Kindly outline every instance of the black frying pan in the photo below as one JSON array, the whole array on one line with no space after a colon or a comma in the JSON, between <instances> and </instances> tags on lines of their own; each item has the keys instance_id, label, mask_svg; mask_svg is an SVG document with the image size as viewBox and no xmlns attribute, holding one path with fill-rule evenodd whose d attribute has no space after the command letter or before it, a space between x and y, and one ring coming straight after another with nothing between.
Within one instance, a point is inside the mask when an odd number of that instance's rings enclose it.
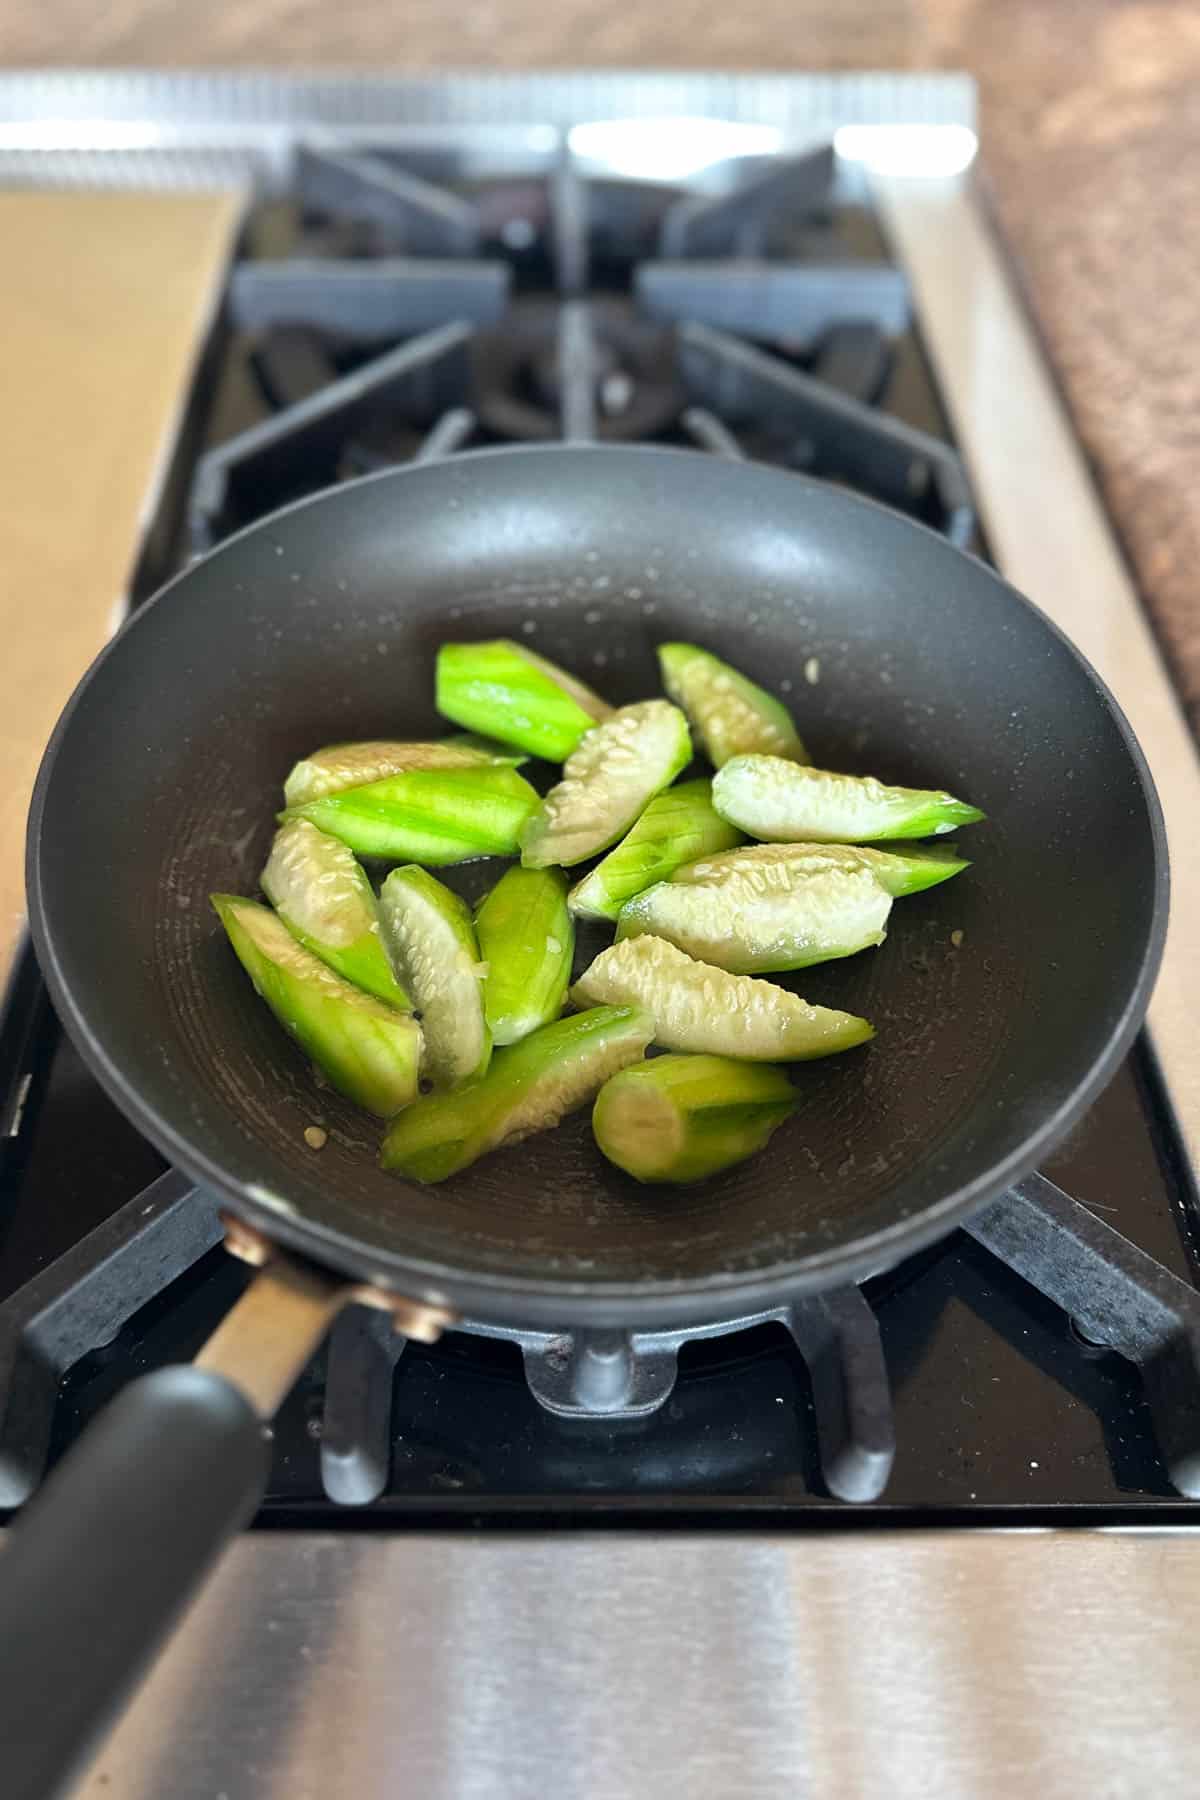
<instances>
[{"instance_id":1,"label":"black frying pan","mask_svg":"<svg viewBox=\"0 0 1200 1800\"><path fill-rule=\"evenodd\" d=\"M862 1278L932 1240L1034 1167L1109 1078L1143 1017L1165 930L1167 874L1161 819L1143 758L1109 694L1053 625L983 565L894 513L789 474L685 452L551 447L492 452L389 473L309 500L244 533L174 582L121 633L81 684L47 751L30 820L28 901L38 955L66 1028L120 1106L168 1157L225 1200L260 1255L272 1244L311 1260L285 1258L207 1356L209 1374L175 1372L174 1389L125 1400L128 1432L174 1432L173 1466L227 1452L217 1504L180 1485L173 1519L145 1498L131 1555L157 1534L169 1565L159 1592L164 1617L215 1543L251 1505L261 1461L255 1417L224 1371L266 1411L354 1280L392 1293L410 1330L434 1329L442 1312L519 1324L651 1327L741 1315L813 1288ZM299 754L339 738L434 734L433 664L441 640L496 635L522 638L622 703L658 691L654 645L667 638L696 639L788 699L819 764L957 791L990 815L962 838L975 866L958 880L897 905L886 947L795 978L808 997L870 1016L879 1030L872 1048L798 1070L799 1112L757 1159L692 1191L645 1190L602 1161L583 1116L428 1191L377 1170L377 1126L321 1088L253 994L206 904L210 889L255 890L284 773ZM273 1378L246 1376L238 1341L258 1308L285 1340ZM79 1515L61 1474L41 1504L59 1530ZM110 1661L145 1645L150 1627L140 1616ZM316 1118L330 1126L328 1147L315 1156L302 1132ZM495 872L482 864L459 873L472 898ZM88 1487L103 1486L103 1445L83 1478ZM66 1554L47 1529L47 1569ZM606 941L582 936L583 961Z\"/></svg>"}]
</instances>

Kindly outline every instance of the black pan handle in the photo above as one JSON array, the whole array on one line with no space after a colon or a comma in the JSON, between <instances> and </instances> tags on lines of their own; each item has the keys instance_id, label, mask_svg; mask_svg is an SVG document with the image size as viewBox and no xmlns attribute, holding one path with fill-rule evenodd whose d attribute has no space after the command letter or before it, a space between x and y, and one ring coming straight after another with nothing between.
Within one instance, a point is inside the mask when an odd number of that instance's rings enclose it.
<instances>
[{"instance_id":1,"label":"black pan handle","mask_svg":"<svg viewBox=\"0 0 1200 1800\"><path fill-rule=\"evenodd\" d=\"M252 1513L264 1490L269 1459L265 1425L350 1293L344 1281L280 1256L256 1277L193 1365L164 1368L126 1387L63 1459L13 1530L0 1559L0 1792L5 1800L47 1800L64 1792L117 1715L175 1620L224 1545Z\"/></svg>"},{"instance_id":2,"label":"black pan handle","mask_svg":"<svg viewBox=\"0 0 1200 1800\"><path fill-rule=\"evenodd\" d=\"M13 1530L0 1562L0 1740L5 1800L44 1800L63 1791L119 1711L157 1647L222 1547L251 1514L265 1486L268 1457L263 1423L237 1388L220 1374L180 1365L144 1376L121 1392L51 1475L36 1503Z\"/></svg>"}]
</instances>

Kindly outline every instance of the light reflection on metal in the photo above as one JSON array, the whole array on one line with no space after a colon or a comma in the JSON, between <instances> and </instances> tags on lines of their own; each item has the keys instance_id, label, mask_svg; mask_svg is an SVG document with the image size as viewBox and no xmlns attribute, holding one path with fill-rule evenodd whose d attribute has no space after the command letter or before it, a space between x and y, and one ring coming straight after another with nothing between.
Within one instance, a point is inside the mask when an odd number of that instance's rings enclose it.
<instances>
[{"instance_id":1,"label":"light reflection on metal","mask_svg":"<svg viewBox=\"0 0 1200 1800\"><path fill-rule=\"evenodd\" d=\"M713 118L673 117L586 121L572 127L567 135L571 153L582 161L602 164L608 173L625 179L669 183L683 182L715 164L740 158L775 154L782 146L784 134L774 126L745 124Z\"/></svg>"},{"instance_id":2,"label":"light reflection on metal","mask_svg":"<svg viewBox=\"0 0 1200 1800\"><path fill-rule=\"evenodd\" d=\"M835 152L841 159L859 163L874 173L897 177L949 177L962 174L969 168L977 153L978 139L974 131L962 124L928 125L865 125L849 124L838 127L833 134Z\"/></svg>"}]
</instances>

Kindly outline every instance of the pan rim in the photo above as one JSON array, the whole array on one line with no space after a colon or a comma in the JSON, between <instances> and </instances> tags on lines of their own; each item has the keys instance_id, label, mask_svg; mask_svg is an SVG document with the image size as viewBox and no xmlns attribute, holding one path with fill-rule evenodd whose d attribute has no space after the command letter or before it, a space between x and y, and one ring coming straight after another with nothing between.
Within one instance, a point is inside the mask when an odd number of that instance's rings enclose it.
<instances>
[{"instance_id":1,"label":"pan rim","mask_svg":"<svg viewBox=\"0 0 1200 1800\"><path fill-rule=\"evenodd\" d=\"M192 574L195 564L179 572L130 616L84 672L55 725L39 766L29 813L26 846L26 877L30 928L38 961L60 1019L88 1067L123 1113L172 1163L281 1245L407 1294L453 1305L470 1316L501 1322L656 1324L740 1317L782 1297L855 1283L944 1236L960 1221L1035 1170L1112 1078L1143 1022L1163 954L1169 903L1169 869L1165 822L1147 760L1119 704L1090 662L1050 617L978 556L958 549L933 529L872 499L766 465L746 464L737 475L815 495L825 508L890 515L902 529L922 534L982 570L1015 604L1033 614L1089 678L1130 756L1147 814L1154 868L1151 916L1138 968L1116 1027L1103 1050L1055 1109L1005 1157L913 1216L896 1220L867 1236L752 1272L718 1271L697 1278L655 1277L640 1281L506 1273L479 1267L467 1270L392 1249L377 1248L247 1188L166 1121L125 1076L86 1016L63 973L46 918L39 849L46 800L60 746L90 685L130 631ZM210 553L207 563L310 506L327 504L346 490L344 483L304 497L243 528ZM632 458L713 460L702 451L655 445L571 445L570 455L609 461ZM561 443L490 447L454 456L458 468L501 457L557 461L565 449ZM409 464L360 478L353 487L420 479L438 465Z\"/></svg>"}]
</instances>

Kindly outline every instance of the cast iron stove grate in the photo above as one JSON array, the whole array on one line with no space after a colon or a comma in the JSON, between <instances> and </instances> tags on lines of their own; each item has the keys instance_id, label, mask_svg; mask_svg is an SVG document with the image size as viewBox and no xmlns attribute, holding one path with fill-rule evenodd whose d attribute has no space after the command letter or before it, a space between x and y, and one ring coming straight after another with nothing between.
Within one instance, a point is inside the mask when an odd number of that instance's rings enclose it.
<instances>
[{"instance_id":1,"label":"cast iron stove grate","mask_svg":"<svg viewBox=\"0 0 1200 1800\"><path fill-rule=\"evenodd\" d=\"M227 309L240 381L197 468L188 507L188 548L200 554L249 518L333 481L478 444L555 439L689 443L729 456L751 456L856 487L970 544L976 522L965 474L952 449L904 417L905 364L916 355L906 277L888 262L869 210L838 195L830 148L738 169L721 192L698 195L645 182L587 179L566 149L544 169L447 185L386 152L323 146L299 150L292 206L259 209L230 284Z\"/></svg>"},{"instance_id":2,"label":"cast iron stove grate","mask_svg":"<svg viewBox=\"0 0 1200 1800\"><path fill-rule=\"evenodd\" d=\"M120 1381L158 1359L146 1351L158 1315L170 1317L170 1355L187 1356L200 1344L241 1280L240 1267L215 1251L223 1236L215 1203L176 1172L168 1172L0 1307L0 1508L18 1508L35 1491L50 1461L78 1423L72 1385L91 1391L84 1415L108 1398L102 1354L126 1333L133 1348L119 1370ZM885 1494L897 1443L891 1389L877 1316L900 1272L881 1287L883 1304L854 1287L798 1298L788 1307L694 1331L540 1333L463 1323L456 1334L519 1347L529 1391L544 1412L608 1432L582 1486L594 1497L620 1490L625 1471L613 1453L612 1428L668 1410L668 1421L686 1418L672 1400L683 1346L722 1338L753 1360L766 1325L783 1326L808 1371L806 1418L819 1488L840 1501L872 1502ZM991 1205L968 1226L968 1236L1064 1312L1081 1347L1114 1352L1138 1370L1164 1469L1178 1494L1200 1499L1200 1294L1038 1174ZM389 1494L394 1461L413 1454L410 1433L397 1428L397 1363L423 1353L395 1334L388 1315L355 1305L340 1316L322 1356L299 1385L304 1437L319 1448L320 1483L329 1501L360 1507ZM676 1500L687 1493L686 1460L697 1444L667 1423L650 1457L671 1470L664 1485ZM430 1379L452 1380L452 1364L427 1353L412 1386L430 1406ZM474 1484L447 1465L432 1489L480 1503ZM723 1450L727 1474L740 1463L736 1430ZM491 1406L487 1426L503 1435L505 1410ZM568 1431L558 1449L586 1470ZM745 1462L763 1474L752 1431ZM480 1443L461 1443L459 1460L482 1454Z\"/></svg>"}]
</instances>

